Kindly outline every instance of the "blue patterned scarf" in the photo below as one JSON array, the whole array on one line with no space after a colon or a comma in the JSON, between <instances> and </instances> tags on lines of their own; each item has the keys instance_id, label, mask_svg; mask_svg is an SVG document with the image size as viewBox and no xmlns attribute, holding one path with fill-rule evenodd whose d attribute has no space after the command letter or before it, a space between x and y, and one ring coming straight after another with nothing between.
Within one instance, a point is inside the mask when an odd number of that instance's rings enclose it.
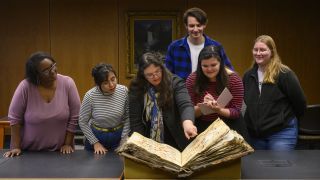
<instances>
[{"instance_id":1,"label":"blue patterned scarf","mask_svg":"<svg viewBox=\"0 0 320 180\"><path fill-rule=\"evenodd\" d=\"M151 87L145 95L146 109L146 120L151 122L150 123L151 127L150 128L150 138L158 142L163 143L164 141L164 128L163 123L162 112L157 103L157 98L159 95L159 93L156 93L154 87Z\"/></svg>"}]
</instances>

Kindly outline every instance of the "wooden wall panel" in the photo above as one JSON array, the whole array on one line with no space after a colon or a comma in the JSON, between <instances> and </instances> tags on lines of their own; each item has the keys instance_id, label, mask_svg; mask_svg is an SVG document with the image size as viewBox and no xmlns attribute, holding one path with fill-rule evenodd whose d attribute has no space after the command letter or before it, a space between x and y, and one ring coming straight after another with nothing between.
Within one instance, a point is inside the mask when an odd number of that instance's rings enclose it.
<instances>
[{"instance_id":1,"label":"wooden wall panel","mask_svg":"<svg viewBox=\"0 0 320 180\"><path fill-rule=\"evenodd\" d=\"M287 64L290 68L294 70L298 77L307 97L308 104L320 103L320 83L316 80L320 75L320 71L319 69L320 65L318 52L320 52L320 48L319 44L320 38L319 34L320 30L320 23L319 25L320 14L316 0L308 0L301 3L301 1L284 0L282 1L273 0L266 3L261 1L257 1L258 16L257 21L257 34L267 34L272 36L276 42L278 51L284 64Z\"/></svg>"},{"instance_id":2,"label":"wooden wall panel","mask_svg":"<svg viewBox=\"0 0 320 180\"><path fill-rule=\"evenodd\" d=\"M89 89L94 86L94 82L91 76L91 70L93 66L100 62L105 62L111 64L117 71L118 67L118 23L117 0L67 0L51 0L51 7L50 19L51 29L51 50L52 54L56 59L58 64L59 72L71 76L76 82L81 99Z\"/></svg>"},{"instance_id":3,"label":"wooden wall panel","mask_svg":"<svg viewBox=\"0 0 320 180\"><path fill-rule=\"evenodd\" d=\"M274 37L284 63L290 66L297 73L308 99L308 104L320 103L320 84L316 79L320 74L317 52L320 52L319 39L320 26L319 24L320 14L317 8L316 0L307 0L303 2L296 0L272 0L267 2L256 0L248 0L244 1L230 0L221 1L213 0L165 0L156 3L149 0L32 0L25 1L16 0L1 0L0 7L0 37L2 44L0 48L0 64L3 69L0 73L0 116L7 115L8 108L14 91L18 84L23 79L25 61L31 53L39 50L51 52L58 63L59 72L70 76L75 79L81 98L84 93L93 86L93 80L90 74L91 68L98 62L105 61L113 65L118 72L120 83L128 86L131 80L126 78L127 48L127 26L125 17L128 11L178 11L182 14L186 9L196 6L205 10L208 15L209 23L205 32L211 37L222 43L237 72L242 75L252 62L251 49L256 36L262 34L268 34ZM180 38L186 34L182 21L180 27Z\"/></svg>"},{"instance_id":4,"label":"wooden wall panel","mask_svg":"<svg viewBox=\"0 0 320 180\"><path fill-rule=\"evenodd\" d=\"M48 12L49 6L49 0L30 0L26 1L14 0L1 0L0 7L0 38L1 42L0 49L0 65L2 70L0 72L0 116L7 116L8 110L11 100L13 94L20 81L24 79L25 67L25 63L30 54L36 51L42 50L43 51L49 51L49 22L48 20L49 16Z\"/></svg>"},{"instance_id":5,"label":"wooden wall panel","mask_svg":"<svg viewBox=\"0 0 320 180\"><path fill-rule=\"evenodd\" d=\"M252 42L256 36L256 10L255 8L256 4L255 0L237 1L239 0L226 0L222 1L214 0L190 0L188 4L189 8L194 7L198 7L202 9L207 13L208 19L208 24L205 30L205 33L212 38L220 42L223 46L236 71L242 76L245 70L247 70L251 63L252 59L251 51L252 47Z\"/></svg>"}]
</instances>

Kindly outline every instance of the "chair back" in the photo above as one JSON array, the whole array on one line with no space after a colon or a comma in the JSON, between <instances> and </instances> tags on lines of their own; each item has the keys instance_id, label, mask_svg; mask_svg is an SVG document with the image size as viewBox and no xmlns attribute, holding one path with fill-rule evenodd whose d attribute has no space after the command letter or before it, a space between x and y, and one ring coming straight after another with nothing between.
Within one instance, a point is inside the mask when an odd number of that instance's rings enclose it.
<instances>
[{"instance_id":1,"label":"chair back","mask_svg":"<svg viewBox=\"0 0 320 180\"><path fill-rule=\"evenodd\" d=\"M320 104L317 104L313 105L308 105L305 113L303 117L299 122L299 133L302 134L316 135L320 135Z\"/></svg>"}]
</instances>

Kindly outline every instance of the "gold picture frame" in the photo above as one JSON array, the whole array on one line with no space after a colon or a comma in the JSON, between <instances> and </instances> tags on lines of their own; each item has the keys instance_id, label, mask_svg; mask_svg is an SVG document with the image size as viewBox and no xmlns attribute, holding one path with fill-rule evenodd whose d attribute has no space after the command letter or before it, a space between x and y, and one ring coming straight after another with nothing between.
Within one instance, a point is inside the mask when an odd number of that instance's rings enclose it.
<instances>
[{"instance_id":1,"label":"gold picture frame","mask_svg":"<svg viewBox=\"0 0 320 180\"><path fill-rule=\"evenodd\" d=\"M174 40L175 40L180 32L180 22L179 18L180 16L179 12L166 12L162 11L160 12L128 12L126 17L127 23L127 43L128 51L127 58L128 58L126 67L127 71L127 77L132 78L136 73L139 60L144 52L149 51L156 51L161 52L165 54L167 50L168 45Z\"/></svg>"}]
</instances>

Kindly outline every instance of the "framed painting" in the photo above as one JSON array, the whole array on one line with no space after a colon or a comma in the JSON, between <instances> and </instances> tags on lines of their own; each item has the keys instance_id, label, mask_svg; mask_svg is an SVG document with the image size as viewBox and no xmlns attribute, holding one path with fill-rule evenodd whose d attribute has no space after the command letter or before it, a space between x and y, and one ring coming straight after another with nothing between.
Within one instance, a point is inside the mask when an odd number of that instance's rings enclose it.
<instances>
[{"instance_id":1,"label":"framed painting","mask_svg":"<svg viewBox=\"0 0 320 180\"><path fill-rule=\"evenodd\" d=\"M141 57L145 52L152 51L156 51L164 54L165 56L169 44L174 40L175 40L180 32L179 27L180 27L179 14L178 12L127 12L127 35L128 59L126 69L127 67L127 77L132 78L136 74L139 61Z\"/></svg>"}]
</instances>

